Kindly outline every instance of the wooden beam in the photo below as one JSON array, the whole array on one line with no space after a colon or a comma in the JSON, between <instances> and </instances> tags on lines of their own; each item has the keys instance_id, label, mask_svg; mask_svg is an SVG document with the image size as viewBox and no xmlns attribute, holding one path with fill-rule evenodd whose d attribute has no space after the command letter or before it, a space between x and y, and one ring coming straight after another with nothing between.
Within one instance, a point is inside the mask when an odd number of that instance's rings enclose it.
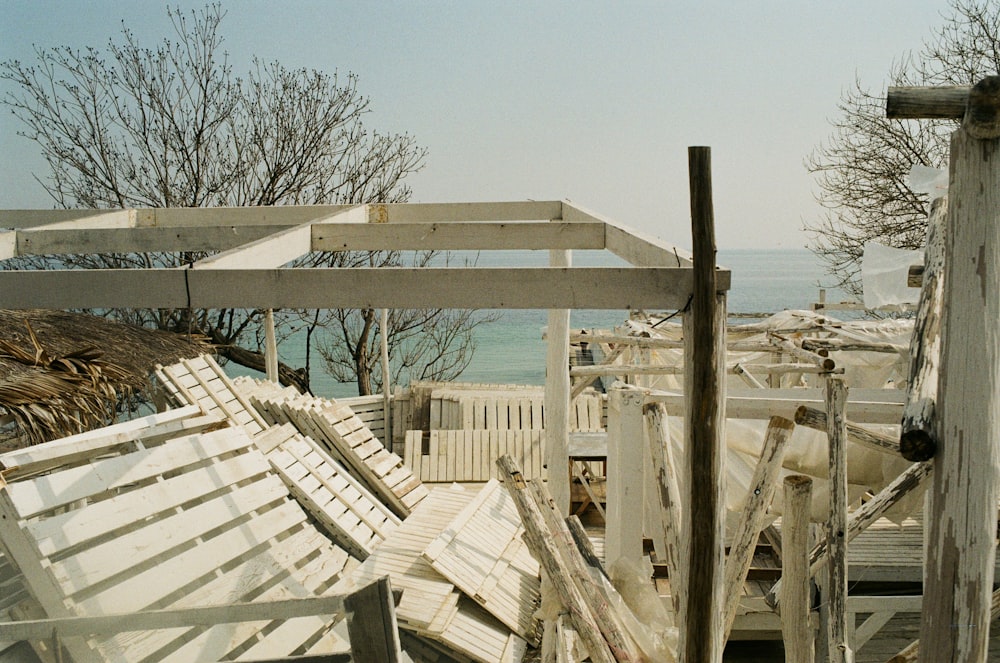
<instances>
[{"instance_id":1,"label":"wooden beam","mask_svg":"<svg viewBox=\"0 0 1000 663\"><path fill-rule=\"evenodd\" d=\"M684 577L684 565L682 529L683 515L680 486L669 433L666 408L662 403L647 403L644 407L647 429L647 442L651 452L652 470L656 486L657 515L661 522L660 528L665 538L665 551L674 612L679 614L684 601L683 595L686 584Z\"/></svg>"},{"instance_id":2,"label":"wooden beam","mask_svg":"<svg viewBox=\"0 0 1000 663\"><path fill-rule=\"evenodd\" d=\"M891 119L961 119L965 113L970 90L969 86L920 87L899 86L888 87L886 105L886 116Z\"/></svg>"},{"instance_id":3,"label":"wooden beam","mask_svg":"<svg viewBox=\"0 0 1000 663\"><path fill-rule=\"evenodd\" d=\"M848 420L846 424L848 439L872 450L891 455L899 453L899 442L894 438L868 430ZM794 420L796 424L801 425L824 432L828 432L828 420L825 412L821 410L802 405L796 410Z\"/></svg>"},{"instance_id":4,"label":"wooden beam","mask_svg":"<svg viewBox=\"0 0 1000 663\"><path fill-rule=\"evenodd\" d=\"M562 208L563 221L575 223L599 222L605 225L605 247L610 251L632 265L643 266L690 267L692 262L690 253L652 236L640 232L595 213L585 210L573 203L564 200Z\"/></svg>"},{"instance_id":5,"label":"wooden beam","mask_svg":"<svg viewBox=\"0 0 1000 663\"><path fill-rule=\"evenodd\" d=\"M400 643L395 612L395 601L388 575L384 576L348 595L344 601L344 607L348 614L348 629L352 659L356 661L378 661L388 663L398 663L403 660L400 649Z\"/></svg>"},{"instance_id":6,"label":"wooden beam","mask_svg":"<svg viewBox=\"0 0 1000 663\"><path fill-rule=\"evenodd\" d=\"M313 225L313 250L322 251L420 250L526 250L549 249L604 249L604 225L599 223L529 222L450 222L446 223L402 223L347 225L335 223L317 223Z\"/></svg>"},{"instance_id":7,"label":"wooden beam","mask_svg":"<svg viewBox=\"0 0 1000 663\"><path fill-rule=\"evenodd\" d=\"M722 617L723 599L724 497L725 467L723 449L725 413L725 298L716 280L714 217L712 196L710 148L691 146L688 150L694 266L694 279L690 309L684 320L685 356L685 393L688 403L685 424L687 470L684 531L689 542L686 599L679 652L686 663L720 663L724 646Z\"/></svg>"},{"instance_id":8,"label":"wooden beam","mask_svg":"<svg viewBox=\"0 0 1000 663\"><path fill-rule=\"evenodd\" d=\"M249 243L200 260L192 265L194 270L213 269L217 270L230 269L245 269L250 266L259 269L278 268L312 251L312 229L311 222L290 228Z\"/></svg>"},{"instance_id":9,"label":"wooden beam","mask_svg":"<svg viewBox=\"0 0 1000 663\"><path fill-rule=\"evenodd\" d=\"M18 235L17 231L0 232L0 261L14 257L20 254L18 250Z\"/></svg>"},{"instance_id":10,"label":"wooden beam","mask_svg":"<svg viewBox=\"0 0 1000 663\"><path fill-rule=\"evenodd\" d=\"M221 226L205 226L74 229L55 229L44 227L16 231L17 253L21 255L45 255L201 251L223 251L255 241L285 230L292 226L285 225Z\"/></svg>"},{"instance_id":11,"label":"wooden beam","mask_svg":"<svg viewBox=\"0 0 1000 663\"><path fill-rule=\"evenodd\" d=\"M644 423L642 411L643 395L640 391L615 388L610 391L608 399L608 425L607 505L608 519L606 525L605 560L609 567L622 557L636 564L641 564L642 553L644 500Z\"/></svg>"},{"instance_id":12,"label":"wooden beam","mask_svg":"<svg viewBox=\"0 0 1000 663\"><path fill-rule=\"evenodd\" d=\"M450 308L603 309L682 308L688 300L692 280L691 269L643 268L554 268L538 268L248 269L200 269L0 271L0 308L183 308L189 305L195 308L413 308L429 307Z\"/></svg>"},{"instance_id":13,"label":"wooden beam","mask_svg":"<svg viewBox=\"0 0 1000 663\"><path fill-rule=\"evenodd\" d=\"M784 509L782 521L782 564L781 621L786 660L798 663L812 663L815 657L814 632L810 617L812 604L810 586L811 577L808 558L810 515L812 495L812 479L802 475L795 475L784 478Z\"/></svg>"},{"instance_id":14,"label":"wooden beam","mask_svg":"<svg viewBox=\"0 0 1000 663\"><path fill-rule=\"evenodd\" d=\"M947 215L947 197L934 200L928 223L920 299L910 342L906 406L903 411L899 444L901 455L908 460L915 462L930 460L936 451L939 435L935 411L937 407L941 346L940 330L943 306L945 243L945 222Z\"/></svg>"},{"instance_id":15,"label":"wooden beam","mask_svg":"<svg viewBox=\"0 0 1000 663\"><path fill-rule=\"evenodd\" d=\"M549 221L561 218L563 205L560 201L516 201L510 202L436 203L405 203L389 204L381 203L368 205L368 223L428 223L526 221Z\"/></svg>"}]
</instances>

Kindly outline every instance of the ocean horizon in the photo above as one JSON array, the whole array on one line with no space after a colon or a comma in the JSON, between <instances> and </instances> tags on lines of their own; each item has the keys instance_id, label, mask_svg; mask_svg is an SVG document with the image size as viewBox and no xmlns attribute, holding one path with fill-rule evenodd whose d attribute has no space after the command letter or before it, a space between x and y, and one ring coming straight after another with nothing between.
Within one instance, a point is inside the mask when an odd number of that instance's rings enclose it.
<instances>
[{"instance_id":1,"label":"ocean horizon","mask_svg":"<svg viewBox=\"0 0 1000 663\"><path fill-rule=\"evenodd\" d=\"M821 284L829 278L819 257L805 249L719 249L716 263L731 270L732 278L727 304L729 313L772 313L788 309L809 309L819 298ZM544 384L545 346L542 334L547 321L547 310L510 309L498 311L501 319L479 326L475 332L476 348L470 364L456 380L464 382L538 385ZM472 255L452 254L451 261L475 259L478 266L541 266L547 264L548 253L544 251L518 252L499 251ZM311 360L311 386L314 394L326 397L343 398L357 395L356 383L338 383L324 370L323 361L313 345ZM621 324L628 318L629 312L624 310L578 310L571 313L570 328L609 329ZM279 346L279 354L283 361L296 368L305 364L305 342L301 335L291 337ZM588 266L612 266L624 264L615 256L600 251L575 251L572 264ZM230 363L226 371L233 375L261 375ZM827 288L827 301L839 301L845 298L844 292Z\"/></svg>"}]
</instances>

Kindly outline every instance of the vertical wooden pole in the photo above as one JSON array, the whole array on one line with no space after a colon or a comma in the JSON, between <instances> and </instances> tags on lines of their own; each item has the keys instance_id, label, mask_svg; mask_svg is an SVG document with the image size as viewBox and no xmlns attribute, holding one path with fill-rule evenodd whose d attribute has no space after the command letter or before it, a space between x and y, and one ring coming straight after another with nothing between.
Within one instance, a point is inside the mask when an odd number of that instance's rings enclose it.
<instances>
[{"instance_id":1,"label":"vertical wooden pole","mask_svg":"<svg viewBox=\"0 0 1000 663\"><path fill-rule=\"evenodd\" d=\"M847 509L847 470L846 455L847 435L845 409L847 398L847 390L842 378L829 375L826 380L826 403L829 447L830 507L830 517L827 529L827 548L829 552L829 581L827 585L827 601L829 608L827 647L829 663L851 663L854 659L847 640Z\"/></svg>"},{"instance_id":2,"label":"vertical wooden pole","mask_svg":"<svg viewBox=\"0 0 1000 663\"><path fill-rule=\"evenodd\" d=\"M921 628L920 662L987 661L990 604L996 548L998 440L1000 429L1000 268L1000 133L970 132L970 114L975 120L977 104L988 102L994 118L1000 111L1000 79L988 79L972 89L965 123L952 137L944 287L945 314L942 323L942 362L940 373L941 436L930 493L929 532L925 566L925 594ZM976 89L986 84L987 99L977 98ZM977 112L989 116L988 107Z\"/></svg>"},{"instance_id":3,"label":"vertical wooden pole","mask_svg":"<svg viewBox=\"0 0 1000 663\"><path fill-rule=\"evenodd\" d=\"M544 401L545 413L546 464L548 469L549 488L555 502L565 517L569 515L570 501L568 446L570 391L569 365L570 337L569 331L570 310L550 310L548 314L546 374ZM571 263L571 252L567 250L550 250L550 267L569 267Z\"/></svg>"},{"instance_id":4,"label":"vertical wooden pole","mask_svg":"<svg viewBox=\"0 0 1000 663\"><path fill-rule=\"evenodd\" d=\"M641 562L642 552L644 499L644 424L642 416L643 393L637 391L614 388L609 393L608 420L607 512L605 558L607 567L623 557L637 563Z\"/></svg>"},{"instance_id":5,"label":"vertical wooden pole","mask_svg":"<svg viewBox=\"0 0 1000 663\"><path fill-rule=\"evenodd\" d=\"M781 619L786 663L813 663L815 657L813 628L810 619L811 605L809 559L809 521L812 487L812 478L800 475L795 475L784 478L784 511L782 519L782 564Z\"/></svg>"},{"instance_id":6,"label":"vertical wooden pole","mask_svg":"<svg viewBox=\"0 0 1000 663\"><path fill-rule=\"evenodd\" d=\"M688 147L693 245L693 289L689 315L685 315L685 384L686 404L685 437L688 497L683 530L689 543L687 553L688 583L680 649L684 663L717 663L722 660L723 647L724 475L725 329L725 297L717 292L715 273L715 241L711 178L710 147Z\"/></svg>"},{"instance_id":7,"label":"vertical wooden pole","mask_svg":"<svg viewBox=\"0 0 1000 663\"><path fill-rule=\"evenodd\" d=\"M275 383L279 382L276 338L274 318L272 309L267 309L265 313L265 358L266 376L267 380Z\"/></svg>"},{"instance_id":8,"label":"vertical wooden pole","mask_svg":"<svg viewBox=\"0 0 1000 663\"><path fill-rule=\"evenodd\" d=\"M380 313L379 331L380 335L381 368L383 387L383 442L387 448L391 448L391 384L391 373L389 361L388 342L388 310L383 308Z\"/></svg>"},{"instance_id":9,"label":"vertical wooden pole","mask_svg":"<svg viewBox=\"0 0 1000 663\"><path fill-rule=\"evenodd\" d=\"M760 458L753 475L739 524L730 546L730 553L725 566L725 585L726 594L724 628L724 640L728 640L743 591L745 581L755 552L760 531L764 526L764 519L773 497L786 446L794 428L794 422L775 415L770 420L766 433Z\"/></svg>"},{"instance_id":10,"label":"vertical wooden pole","mask_svg":"<svg viewBox=\"0 0 1000 663\"><path fill-rule=\"evenodd\" d=\"M668 427L666 406L662 403L652 403L645 406L647 429L647 439L652 464L650 469L656 489L655 503L662 524L659 529L664 533L665 560L667 565L674 610L678 616L674 623L681 623L680 615L685 585L683 568L681 539L682 511L680 491Z\"/></svg>"}]
</instances>

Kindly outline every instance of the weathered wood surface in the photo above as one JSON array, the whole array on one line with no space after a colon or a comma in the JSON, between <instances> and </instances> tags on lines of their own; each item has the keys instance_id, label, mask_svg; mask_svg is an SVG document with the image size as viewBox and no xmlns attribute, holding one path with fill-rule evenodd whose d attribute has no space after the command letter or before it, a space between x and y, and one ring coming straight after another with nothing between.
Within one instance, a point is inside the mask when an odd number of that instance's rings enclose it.
<instances>
[{"instance_id":1,"label":"weathered wood surface","mask_svg":"<svg viewBox=\"0 0 1000 663\"><path fill-rule=\"evenodd\" d=\"M690 313L684 316L685 360L685 393L688 403L685 424L688 499L683 529L688 540L686 605L681 614L681 657L688 663L715 663L721 660L724 644L722 640L724 503L724 456L722 452L725 414L725 295L718 293L728 288L716 280L714 218L712 195L710 150L706 147L690 147L688 151L694 263L694 273Z\"/></svg>"},{"instance_id":2,"label":"weathered wood surface","mask_svg":"<svg viewBox=\"0 0 1000 663\"><path fill-rule=\"evenodd\" d=\"M48 617L97 616L114 612L137 612L158 608L179 608L322 595L354 562L307 522L307 518L244 431L228 427L215 432L172 439L143 448L128 450L6 485L0 493L0 528L4 545L21 570L32 593ZM184 660L217 660L261 629L274 631L249 650L248 655L273 647L289 654L305 641L322 642L330 653L347 647L330 629L336 619L313 616L222 625L197 632L174 653ZM181 628L95 639L89 644L72 637L64 642L74 656L86 661L92 647L104 657L154 655L188 630Z\"/></svg>"},{"instance_id":3,"label":"weathered wood surface","mask_svg":"<svg viewBox=\"0 0 1000 663\"><path fill-rule=\"evenodd\" d=\"M569 335L570 310L565 307L560 308L550 307L546 335L546 358L545 391L546 416L545 425L546 450L545 463L549 470L550 491L563 515L569 515L570 501L568 444L571 387L568 360L570 350ZM551 250L549 256L550 266L568 268L572 260L571 252Z\"/></svg>"},{"instance_id":4,"label":"weathered wood surface","mask_svg":"<svg viewBox=\"0 0 1000 663\"><path fill-rule=\"evenodd\" d=\"M925 606L922 619L920 661L985 661L989 628L990 589L995 561L998 493L995 476L1000 448L997 437L1000 426L1000 337L997 333L997 322L1000 318L1000 236L1000 168L996 167L997 139L977 140L961 129L953 134L951 146L951 177L946 231L945 298L948 303L942 322L942 366L946 367L940 383L942 433L930 494L930 529L926 551Z\"/></svg>"},{"instance_id":5,"label":"weathered wood surface","mask_svg":"<svg viewBox=\"0 0 1000 663\"><path fill-rule=\"evenodd\" d=\"M540 601L539 564L532 556L522 538L524 530L511 497L501 484L492 479L476 496L424 550L422 555L435 569L512 630L531 644L538 646L541 633L534 615Z\"/></svg>"},{"instance_id":6,"label":"weathered wood surface","mask_svg":"<svg viewBox=\"0 0 1000 663\"><path fill-rule=\"evenodd\" d=\"M937 400L941 352L941 338L940 333L943 304L945 245L945 222L947 215L947 198L939 198L934 201L928 223L921 292L909 350L910 357L907 390L907 402L902 416L900 436L900 453L906 459L915 462L930 460L936 451L939 434L935 412Z\"/></svg>"},{"instance_id":7,"label":"weathered wood surface","mask_svg":"<svg viewBox=\"0 0 1000 663\"><path fill-rule=\"evenodd\" d=\"M582 591L574 581L571 569L563 558L559 543L549 527L540 507L533 498L528 486L516 465L508 455L498 460L503 476L504 485L513 498L525 530L526 540L539 561L561 602L569 614L575 629L582 639L594 663L615 663L616 659L605 640L601 629Z\"/></svg>"},{"instance_id":8,"label":"weathered wood surface","mask_svg":"<svg viewBox=\"0 0 1000 663\"><path fill-rule=\"evenodd\" d=\"M848 439L878 452L894 455L900 452L900 445L899 441L889 436L869 430L850 421L845 421ZM794 420L796 424L824 432L828 430L827 417L824 411L802 405L795 411Z\"/></svg>"},{"instance_id":9,"label":"weathered wood surface","mask_svg":"<svg viewBox=\"0 0 1000 663\"><path fill-rule=\"evenodd\" d=\"M727 591L723 624L723 639L728 640L743 591L743 586L752 562L760 532L764 526L767 512L773 498L786 447L794 428L794 423L784 418L774 417L770 421L766 431L760 458L752 476L737 529L730 545L730 552L725 564L725 587Z\"/></svg>"},{"instance_id":10,"label":"weathered wood surface","mask_svg":"<svg viewBox=\"0 0 1000 663\"><path fill-rule=\"evenodd\" d=\"M526 643L470 599L464 597L454 584L438 572L422 555L476 497L473 491L449 488L433 489L395 532L386 539L351 575L351 582L365 584L383 576L388 576L394 588L402 590L402 596L396 607L396 615L399 628L431 640L460 660L466 658L483 663L520 660Z\"/></svg>"},{"instance_id":11,"label":"weathered wood surface","mask_svg":"<svg viewBox=\"0 0 1000 663\"><path fill-rule=\"evenodd\" d=\"M404 443L404 462L422 482L430 483L453 482L484 482L498 477L495 460L508 453L522 465L525 478L546 478L544 431L490 430L433 430L426 434L428 441L428 453L423 453L424 433L420 431L408 431Z\"/></svg>"},{"instance_id":12,"label":"weathered wood surface","mask_svg":"<svg viewBox=\"0 0 1000 663\"><path fill-rule=\"evenodd\" d=\"M606 561L609 566L624 558L637 564L641 562L643 551L643 516L646 506L644 498L645 488L645 460L644 423L642 412L643 394L638 391L613 388L609 395L608 454L608 483L606 537Z\"/></svg>"},{"instance_id":13,"label":"weathered wood surface","mask_svg":"<svg viewBox=\"0 0 1000 663\"><path fill-rule=\"evenodd\" d=\"M960 119L965 115L970 86L917 87L909 86L889 86L887 93L887 101L886 105L887 117L893 119Z\"/></svg>"},{"instance_id":14,"label":"weathered wood surface","mask_svg":"<svg viewBox=\"0 0 1000 663\"><path fill-rule=\"evenodd\" d=\"M401 652L399 635L395 615L395 604L390 581L386 576L348 595L343 603L348 615L348 627L352 659L356 661L378 661L388 663L398 663L403 660Z\"/></svg>"},{"instance_id":15,"label":"weathered wood surface","mask_svg":"<svg viewBox=\"0 0 1000 663\"><path fill-rule=\"evenodd\" d=\"M647 428L647 441L650 448L652 464L651 468L656 485L654 504L660 508L653 510L661 522L660 528L665 538L665 558L671 583L671 593L674 612L679 613L686 585L683 575L684 563L682 552L682 537L683 509L676 465L674 461L665 406L660 403L644 405Z\"/></svg>"},{"instance_id":16,"label":"weathered wood surface","mask_svg":"<svg viewBox=\"0 0 1000 663\"><path fill-rule=\"evenodd\" d=\"M795 475L784 478L784 513L782 521L782 567L781 618L783 638L787 662L812 663L815 657L814 632L810 617L812 604L810 586L811 577L808 555L812 478L800 475Z\"/></svg>"},{"instance_id":17,"label":"weathered wood surface","mask_svg":"<svg viewBox=\"0 0 1000 663\"><path fill-rule=\"evenodd\" d=\"M832 376L827 378L827 416L829 447L830 514L826 537L830 560L828 565L829 579L825 586L828 592L829 614L827 630L827 656L829 663L851 663L854 658L847 639L847 615L846 604L848 591L847 578L847 431L844 411L847 398L847 389L842 379Z\"/></svg>"}]
</instances>

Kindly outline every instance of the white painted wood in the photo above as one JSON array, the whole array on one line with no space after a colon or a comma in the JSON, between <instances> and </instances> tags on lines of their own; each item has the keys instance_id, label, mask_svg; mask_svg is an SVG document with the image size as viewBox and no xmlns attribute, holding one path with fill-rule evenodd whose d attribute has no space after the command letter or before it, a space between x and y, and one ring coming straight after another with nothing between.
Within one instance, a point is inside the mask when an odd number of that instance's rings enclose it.
<instances>
[{"instance_id":1,"label":"white painted wood","mask_svg":"<svg viewBox=\"0 0 1000 663\"><path fill-rule=\"evenodd\" d=\"M728 641L744 589L744 585L756 548L760 532L765 525L765 518L773 497L786 446L795 427L792 421L774 416L770 421L765 436L760 457L750 483L736 532L730 544L730 552L726 561L724 586L726 591L725 612L723 623L723 640Z\"/></svg>"},{"instance_id":2,"label":"white painted wood","mask_svg":"<svg viewBox=\"0 0 1000 663\"><path fill-rule=\"evenodd\" d=\"M273 234L269 236L197 261L191 268L198 270L205 269L239 269L251 265L263 269L280 267L312 251L312 227L311 222Z\"/></svg>"},{"instance_id":3,"label":"white painted wood","mask_svg":"<svg viewBox=\"0 0 1000 663\"><path fill-rule=\"evenodd\" d=\"M665 559L671 584L671 595L674 612L678 614L684 602L683 595L687 582L682 576L684 566L682 560L682 535L681 528L683 523L681 493L678 481L678 472L674 460L665 407L662 403L644 405L647 430L647 442L650 449L652 479L655 483L654 504L660 508L652 510L660 521L659 530L664 538Z\"/></svg>"},{"instance_id":4,"label":"white painted wood","mask_svg":"<svg viewBox=\"0 0 1000 663\"><path fill-rule=\"evenodd\" d=\"M830 504L830 518L827 528L827 548L829 552L829 582L826 586L830 612L827 631L827 655L829 663L851 663L855 658L847 639L847 615L846 604L848 591L847 580L847 437L845 410L847 398L847 388L841 378L831 376L826 379L827 397L826 409L827 413L829 448Z\"/></svg>"},{"instance_id":5,"label":"white painted wood","mask_svg":"<svg viewBox=\"0 0 1000 663\"><path fill-rule=\"evenodd\" d=\"M547 221L561 219L563 204L559 201L516 201L512 202L421 203L377 204L368 205L368 222L373 223L431 223L464 222L537 221Z\"/></svg>"},{"instance_id":6,"label":"white painted wood","mask_svg":"<svg viewBox=\"0 0 1000 663\"><path fill-rule=\"evenodd\" d=\"M808 556L812 479L802 475L795 475L784 478L784 512L782 520L782 562L781 621L785 652L785 660L789 663L811 663L815 659L814 630L810 619L811 609L810 573Z\"/></svg>"},{"instance_id":7,"label":"white painted wood","mask_svg":"<svg viewBox=\"0 0 1000 663\"><path fill-rule=\"evenodd\" d=\"M962 129L952 135L944 287L945 312L942 322L942 359L940 373L941 437L930 494L931 506L925 570L925 610L922 615L920 661L985 660L987 653L990 596L995 561L998 489L995 481L1000 463L1000 337L997 333L997 321L1000 317L1000 244L1000 169L996 165L997 140L974 140Z\"/></svg>"},{"instance_id":8,"label":"white painted wood","mask_svg":"<svg viewBox=\"0 0 1000 663\"><path fill-rule=\"evenodd\" d=\"M549 470L549 487L557 506L564 515L569 515L570 501L568 445L569 421L570 417L569 336L570 311L566 308L552 309L548 314L546 350L545 407L546 464ZM572 252L552 250L549 255L550 264L554 268L569 268L572 260Z\"/></svg>"},{"instance_id":9,"label":"white painted wood","mask_svg":"<svg viewBox=\"0 0 1000 663\"><path fill-rule=\"evenodd\" d=\"M278 382L278 357L273 309L267 309L265 312L265 354L266 376L269 381L276 383Z\"/></svg>"},{"instance_id":10,"label":"white painted wood","mask_svg":"<svg viewBox=\"0 0 1000 663\"><path fill-rule=\"evenodd\" d=\"M318 223L313 225L312 248L317 251L419 250L487 250L604 249L604 223L519 222L495 223L480 222L476 223L457 222L426 223L400 223L349 225L334 223Z\"/></svg>"},{"instance_id":11,"label":"white painted wood","mask_svg":"<svg viewBox=\"0 0 1000 663\"><path fill-rule=\"evenodd\" d=\"M647 507L644 503L644 421L642 412L643 398L641 392L612 388L609 396L607 506L608 518L606 529L605 557L608 567L623 558L636 564L640 563L642 557L643 521L641 515Z\"/></svg>"},{"instance_id":12,"label":"white painted wood","mask_svg":"<svg viewBox=\"0 0 1000 663\"><path fill-rule=\"evenodd\" d=\"M691 254L687 251L676 247L650 235L641 233L595 213L586 210L574 203L563 201L562 208L563 221L576 223L597 221L605 224L605 247L632 265L653 266L688 267L692 265Z\"/></svg>"},{"instance_id":13,"label":"white painted wood","mask_svg":"<svg viewBox=\"0 0 1000 663\"><path fill-rule=\"evenodd\" d=\"M147 252L224 251L253 242L288 229L290 225L260 225L238 226L99 228L71 229L44 226L16 231L16 255L29 255L77 254L111 252L122 253Z\"/></svg>"},{"instance_id":14,"label":"white painted wood","mask_svg":"<svg viewBox=\"0 0 1000 663\"><path fill-rule=\"evenodd\" d=\"M380 311L379 333L380 335L380 358L382 374L383 408L383 431L390 431L391 396L392 392L392 382L389 356L388 343L389 326L388 325L388 310L384 308Z\"/></svg>"},{"instance_id":15,"label":"white painted wood","mask_svg":"<svg viewBox=\"0 0 1000 663\"><path fill-rule=\"evenodd\" d=\"M18 249L17 242L18 236L17 231L4 231L0 233L0 261L5 260L20 255Z\"/></svg>"},{"instance_id":16,"label":"white painted wood","mask_svg":"<svg viewBox=\"0 0 1000 663\"><path fill-rule=\"evenodd\" d=\"M690 289L690 270L675 268L450 268L343 268L251 269L45 270L0 272L0 306L11 308L99 308L116 307L139 308L217 308L240 307L272 308L431 307L458 308L527 308L544 309L581 308L604 309L641 308L650 309L683 307Z\"/></svg>"}]
</instances>

